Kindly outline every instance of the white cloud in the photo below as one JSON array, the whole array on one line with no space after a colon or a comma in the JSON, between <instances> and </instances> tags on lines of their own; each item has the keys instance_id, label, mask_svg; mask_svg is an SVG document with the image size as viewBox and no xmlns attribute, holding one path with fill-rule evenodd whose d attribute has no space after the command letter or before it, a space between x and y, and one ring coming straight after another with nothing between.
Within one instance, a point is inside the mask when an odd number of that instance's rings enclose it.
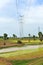
<instances>
[{"instance_id":1,"label":"white cloud","mask_svg":"<svg viewBox=\"0 0 43 65\"><path fill-rule=\"evenodd\" d=\"M8 18L0 17L0 23L8 23L15 22L17 21L13 18Z\"/></svg>"},{"instance_id":2,"label":"white cloud","mask_svg":"<svg viewBox=\"0 0 43 65\"><path fill-rule=\"evenodd\" d=\"M40 6L34 7L29 8L31 9L29 10L22 11L24 12L24 23L42 23L43 21L43 5Z\"/></svg>"},{"instance_id":3,"label":"white cloud","mask_svg":"<svg viewBox=\"0 0 43 65\"><path fill-rule=\"evenodd\" d=\"M30 9L23 9L22 15L23 14L24 15L23 19L25 20L23 20L24 22L25 23L35 23L35 22L39 23L40 21L40 24L43 20L43 5L39 5L41 6L34 6L36 7L31 6ZM0 0L0 7L1 9L4 5L5 7L5 4L9 3L11 1L9 0ZM1 19L0 17L0 21L5 22L10 22L15 20L11 18L6 18L2 17ZM28 0L29 2L34 3L38 0Z\"/></svg>"},{"instance_id":4,"label":"white cloud","mask_svg":"<svg viewBox=\"0 0 43 65\"><path fill-rule=\"evenodd\" d=\"M31 6L37 2L37 0L28 0L29 5Z\"/></svg>"},{"instance_id":5,"label":"white cloud","mask_svg":"<svg viewBox=\"0 0 43 65\"><path fill-rule=\"evenodd\" d=\"M31 3L34 3L38 0L31 0Z\"/></svg>"},{"instance_id":6,"label":"white cloud","mask_svg":"<svg viewBox=\"0 0 43 65\"><path fill-rule=\"evenodd\" d=\"M10 2L10 0L0 0L0 8L3 8L6 4Z\"/></svg>"}]
</instances>

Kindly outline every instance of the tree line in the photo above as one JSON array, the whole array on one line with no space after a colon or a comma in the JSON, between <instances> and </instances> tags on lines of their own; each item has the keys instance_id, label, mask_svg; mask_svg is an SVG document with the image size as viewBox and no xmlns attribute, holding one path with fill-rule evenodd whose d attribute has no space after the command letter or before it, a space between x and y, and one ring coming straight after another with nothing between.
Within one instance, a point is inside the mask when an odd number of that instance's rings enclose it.
<instances>
[{"instance_id":1,"label":"tree line","mask_svg":"<svg viewBox=\"0 0 43 65\"><path fill-rule=\"evenodd\" d=\"M38 32L38 37L34 35L32 36L30 35L32 34L28 34L29 42L32 37L33 39L36 40L38 38L41 42L43 39L43 33L42 32ZM3 38L5 40L9 39L8 34L6 33L4 33L2 37L1 35L0 38ZM17 35L13 34L12 37L13 38L17 38ZM22 38L26 38L28 37L24 37Z\"/></svg>"},{"instance_id":2,"label":"tree line","mask_svg":"<svg viewBox=\"0 0 43 65\"><path fill-rule=\"evenodd\" d=\"M1 35L0 38L4 38L2 39L6 40L10 38L16 38L18 37L14 34L13 33L12 37L8 37L8 34L6 33L4 33L2 37Z\"/></svg>"},{"instance_id":3,"label":"tree line","mask_svg":"<svg viewBox=\"0 0 43 65\"><path fill-rule=\"evenodd\" d=\"M32 35L28 34L29 38L30 41L30 38L32 38L35 40L38 39L41 41L43 40L43 33L42 32L38 32L38 37L34 35L32 37L30 36Z\"/></svg>"}]
</instances>

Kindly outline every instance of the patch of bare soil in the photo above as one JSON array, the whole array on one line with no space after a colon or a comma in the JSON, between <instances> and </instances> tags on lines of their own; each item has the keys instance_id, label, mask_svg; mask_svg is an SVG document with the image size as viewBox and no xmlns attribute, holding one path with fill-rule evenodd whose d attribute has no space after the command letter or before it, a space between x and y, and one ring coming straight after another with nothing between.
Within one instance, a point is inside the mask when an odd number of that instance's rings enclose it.
<instances>
[{"instance_id":1,"label":"patch of bare soil","mask_svg":"<svg viewBox=\"0 0 43 65\"><path fill-rule=\"evenodd\" d=\"M0 65L12 65L9 61L4 58L0 57Z\"/></svg>"},{"instance_id":2,"label":"patch of bare soil","mask_svg":"<svg viewBox=\"0 0 43 65\"><path fill-rule=\"evenodd\" d=\"M19 46L23 46L23 44L19 44L12 42L10 42L6 41L6 42L0 41L0 48L7 47Z\"/></svg>"}]
</instances>

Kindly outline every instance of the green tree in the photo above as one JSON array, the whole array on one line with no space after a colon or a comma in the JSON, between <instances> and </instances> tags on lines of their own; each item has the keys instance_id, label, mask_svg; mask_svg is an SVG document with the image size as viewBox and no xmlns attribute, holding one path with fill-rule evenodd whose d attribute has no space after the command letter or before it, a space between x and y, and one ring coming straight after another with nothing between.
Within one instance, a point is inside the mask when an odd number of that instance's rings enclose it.
<instances>
[{"instance_id":1,"label":"green tree","mask_svg":"<svg viewBox=\"0 0 43 65\"><path fill-rule=\"evenodd\" d=\"M6 40L8 35L6 34L8 33L4 33L4 37L3 35L4 40Z\"/></svg>"},{"instance_id":2,"label":"green tree","mask_svg":"<svg viewBox=\"0 0 43 65\"><path fill-rule=\"evenodd\" d=\"M34 41L36 37L35 36L34 34L33 37Z\"/></svg>"},{"instance_id":3,"label":"green tree","mask_svg":"<svg viewBox=\"0 0 43 65\"><path fill-rule=\"evenodd\" d=\"M38 34L40 39L41 35L42 37L42 32L40 32Z\"/></svg>"},{"instance_id":4,"label":"green tree","mask_svg":"<svg viewBox=\"0 0 43 65\"><path fill-rule=\"evenodd\" d=\"M13 38L17 38L18 37L14 34L13 33Z\"/></svg>"},{"instance_id":5,"label":"green tree","mask_svg":"<svg viewBox=\"0 0 43 65\"><path fill-rule=\"evenodd\" d=\"M42 32L40 32L38 33L40 41L42 41Z\"/></svg>"},{"instance_id":6,"label":"green tree","mask_svg":"<svg viewBox=\"0 0 43 65\"><path fill-rule=\"evenodd\" d=\"M29 43L30 41L30 34L28 34L29 38Z\"/></svg>"},{"instance_id":7,"label":"green tree","mask_svg":"<svg viewBox=\"0 0 43 65\"><path fill-rule=\"evenodd\" d=\"M43 39L43 33L42 35L42 41Z\"/></svg>"}]
</instances>

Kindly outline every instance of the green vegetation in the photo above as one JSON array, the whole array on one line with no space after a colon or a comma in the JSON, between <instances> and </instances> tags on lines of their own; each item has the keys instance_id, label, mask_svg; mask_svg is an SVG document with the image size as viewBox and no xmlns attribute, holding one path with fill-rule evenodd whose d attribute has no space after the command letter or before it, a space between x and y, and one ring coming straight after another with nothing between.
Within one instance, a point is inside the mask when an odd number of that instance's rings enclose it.
<instances>
[{"instance_id":1,"label":"green vegetation","mask_svg":"<svg viewBox=\"0 0 43 65\"><path fill-rule=\"evenodd\" d=\"M28 60L14 60L10 62L13 64L11 65L27 65L27 63L31 62Z\"/></svg>"},{"instance_id":2,"label":"green vegetation","mask_svg":"<svg viewBox=\"0 0 43 65\"><path fill-rule=\"evenodd\" d=\"M43 65L43 57L39 57L41 58L36 58L28 60L29 59L23 60L12 60L10 61L9 59L9 62L4 59L3 58L4 61L0 60L1 61L0 64L1 65Z\"/></svg>"},{"instance_id":3,"label":"green vegetation","mask_svg":"<svg viewBox=\"0 0 43 65\"><path fill-rule=\"evenodd\" d=\"M4 32L4 37L3 35L4 40L6 40L8 35L5 33Z\"/></svg>"},{"instance_id":4,"label":"green vegetation","mask_svg":"<svg viewBox=\"0 0 43 65\"><path fill-rule=\"evenodd\" d=\"M43 65L43 58L34 58L36 59L26 60L15 60L11 61L12 63L12 65Z\"/></svg>"},{"instance_id":5,"label":"green vegetation","mask_svg":"<svg viewBox=\"0 0 43 65\"><path fill-rule=\"evenodd\" d=\"M33 40L37 40L34 38L36 38L34 34L33 36Z\"/></svg>"},{"instance_id":6,"label":"green vegetation","mask_svg":"<svg viewBox=\"0 0 43 65\"><path fill-rule=\"evenodd\" d=\"M32 50L19 50L19 51L15 51L15 52L0 53L0 57L4 57L4 58L10 58L11 56L12 58L16 58L22 56L23 55L26 57L27 56L28 59L29 57L32 58L31 56L31 54L33 54L33 57L35 55L41 54L42 55L43 54L42 50L43 51L43 48L39 48L39 49L32 49ZM29 54L29 56L28 55ZM42 54L41 53L42 53Z\"/></svg>"},{"instance_id":7,"label":"green vegetation","mask_svg":"<svg viewBox=\"0 0 43 65\"><path fill-rule=\"evenodd\" d=\"M18 37L14 34L13 33L13 38L17 38Z\"/></svg>"},{"instance_id":8,"label":"green vegetation","mask_svg":"<svg viewBox=\"0 0 43 65\"><path fill-rule=\"evenodd\" d=\"M17 35L13 34L12 37L8 37L8 34L7 33L4 33L4 35L3 36L0 36L0 48L6 48L6 47L15 47L15 46L21 47L21 46L29 44L28 45L39 45L39 44L43 44L43 35L42 32L40 32L38 33L38 36L33 35L32 37L31 34L28 34L28 37L18 38ZM22 43L21 42L22 42ZM20 45L21 44L21 45Z\"/></svg>"},{"instance_id":9,"label":"green vegetation","mask_svg":"<svg viewBox=\"0 0 43 65\"><path fill-rule=\"evenodd\" d=\"M2 57L6 59L12 63L12 65L43 65L43 48L38 48L34 49L31 49L27 50L29 49L25 50L21 50L13 52L1 53L0 52L0 57ZM38 33L39 37L34 35L32 37L29 33L28 36L30 37L24 37L20 39L21 38L16 38L18 37L14 34L13 33L13 37L8 37L8 36L5 32L4 36L1 36L0 39L0 48L4 48L7 47L5 48L15 46L17 46L15 47L20 46L21 48L22 44L25 45L36 45L43 44L43 36L42 32L40 32ZM7 64L3 62L2 64L0 61L0 65L5 65Z\"/></svg>"},{"instance_id":10,"label":"green vegetation","mask_svg":"<svg viewBox=\"0 0 43 65\"><path fill-rule=\"evenodd\" d=\"M22 41L20 40L17 41L18 44L22 44Z\"/></svg>"},{"instance_id":11,"label":"green vegetation","mask_svg":"<svg viewBox=\"0 0 43 65\"><path fill-rule=\"evenodd\" d=\"M20 40L22 43L19 44L18 42L19 38L14 39L12 38L6 39L8 40L2 40L4 39L0 38L0 48L4 48L11 47L16 47L14 46L19 47L20 47L24 45L37 45L41 44L39 45L43 44L43 39L41 42L39 39L35 39L34 41L34 39L30 39L30 43L28 37L26 40L25 38Z\"/></svg>"},{"instance_id":12,"label":"green vegetation","mask_svg":"<svg viewBox=\"0 0 43 65\"><path fill-rule=\"evenodd\" d=\"M38 49L26 50L22 50L13 52L1 53L0 52L0 57L6 58L9 62L10 61L11 64L12 62L12 65L31 65L29 64L34 65L41 65L42 64L43 65L43 48L36 48Z\"/></svg>"},{"instance_id":13,"label":"green vegetation","mask_svg":"<svg viewBox=\"0 0 43 65\"><path fill-rule=\"evenodd\" d=\"M42 32L40 32L38 33L40 41L42 41L43 40L43 36Z\"/></svg>"},{"instance_id":14,"label":"green vegetation","mask_svg":"<svg viewBox=\"0 0 43 65\"><path fill-rule=\"evenodd\" d=\"M35 49L31 50L21 50L13 52L1 53L0 52L0 57L5 57L5 58L13 56L16 56L26 54L36 51L38 51L38 49ZM41 48L41 50L42 50L42 49Z\"/></svg>"}]
</instances>

